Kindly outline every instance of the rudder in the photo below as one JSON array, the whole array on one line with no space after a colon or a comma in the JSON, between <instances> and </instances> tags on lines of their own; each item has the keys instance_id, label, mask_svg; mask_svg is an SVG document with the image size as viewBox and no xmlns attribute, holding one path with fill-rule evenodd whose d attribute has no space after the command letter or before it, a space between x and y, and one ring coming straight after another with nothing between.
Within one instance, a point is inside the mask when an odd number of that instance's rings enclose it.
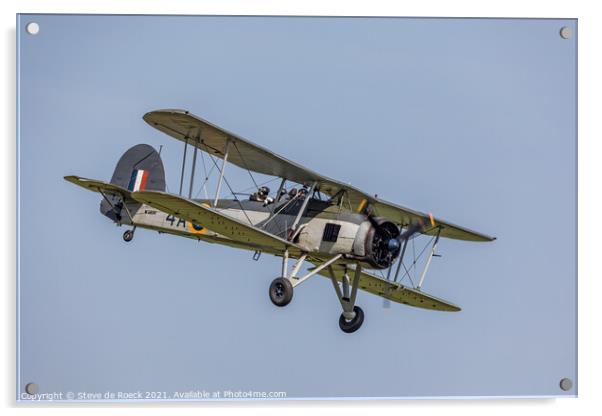
<instances>
[{"instance_id":1,"label":"rudder","mask_svg":"<svg viewBox=\"0 0 602 416\"><path fill-rule=\"evenodd\" d=\"M159 153L151 146L147 144L138 144L127 150L121 157L115 167L110 183L121 187L127 189L132 192L145 190L166 191L164 167ZM107 201L103 200L100 207L102 213L113 220L120 222L121 218L120 212L116 212ZM119 207L120 202L114 197L110 197L114 206Z\"/></svg>"}]
</instances>

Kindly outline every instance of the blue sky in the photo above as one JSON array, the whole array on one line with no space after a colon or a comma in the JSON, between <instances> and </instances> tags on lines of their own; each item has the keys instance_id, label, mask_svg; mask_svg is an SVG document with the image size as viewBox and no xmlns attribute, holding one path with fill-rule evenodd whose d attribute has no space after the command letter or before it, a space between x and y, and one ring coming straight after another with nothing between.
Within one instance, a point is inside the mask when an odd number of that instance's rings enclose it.
<instances>
[{"instance_id":1,"label":"blue sky","mask_svg":"<svg viewBox=\"0 0 602 416\"><path fill-rule=\"evenodd\" d=\"M562 25L577 29L575 20L276 18L22 15L19 20L20 330L19 391L29 380L40 384L40 392L236 390L286 391L289 397L366 397L456 395L563 395L557 384L563 376L576 380L576 174L576 67L576 36L565 41L558 34ZM140 230L130 245L120 240L122 231L98 213L99 198L62 180L68 174L108 180L121 153L139 142L161 147L170 191L178 190L181 144L148 126L141 118L146 111L161 108L184 108L303 165L392 201L498 237L495 243L479 244L443 239L423 290L462 306L461 313L436 313L395 304L384 310L380 298L361 292L357 301L367 314L363 328L349 337L338 329L339 304L328 280L318 277L300 285L290 306L278 310L267 297L268 284L279 273L280 259L265 256L253 263L251 253ZM228 177L239 189L251 185L246 172L230 168ZM33 19L41 25L38 36L25 35L24 25Z\"/></svg>"}]
</instances>

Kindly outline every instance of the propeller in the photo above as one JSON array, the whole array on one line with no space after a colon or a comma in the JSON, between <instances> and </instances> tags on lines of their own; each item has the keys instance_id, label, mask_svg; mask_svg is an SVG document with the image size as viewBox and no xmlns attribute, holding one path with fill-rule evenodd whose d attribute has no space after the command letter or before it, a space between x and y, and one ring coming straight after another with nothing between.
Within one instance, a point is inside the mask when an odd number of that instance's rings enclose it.
<instances>
[{"instance_id":1,"label":"propeller","mask_svg":"<svg viewBox=\"0 0 602 416\"><path fill-rule=\"evenodd\" d=\"M402 233L403 226L398 229L394 236L390 228L384 226L385 223L379 221L375 218L372 206L370 204L364 203L361 210L378 234L386 236L386 251L385 256L390 262L389 268L391 268L396 256L400 253L403 243L408 240L411 236L417 232L423 232L430 228L429 225L422 218L406 227ZM385 309L391 309L391 301L386 298L382 298L382 307ZM436 226L433 215L429 212L429 220L431 228Z\"/></svg>"},{"instance_id":2,"label":"propeller","mask_svg":"<svg viewBox=\"0 0 602 416\"><path fill-rule=\"evenodd\" d=\"M423 232L429 229L429 225L434 228L436 225L433 215L429 213L429 224L421 218L407 226L404 232L401 232L401 228L394 232L390 227L392 223L387 224L387 222L379 222L374 215L373 207L367 202L363 207L363 213L379 235L382 236L382 248L386 247L386 256L394 257L398 254L404 241L408 239L417 232ZM388 227L384 225L390 225Z\"/></svg>"}]
</instances>

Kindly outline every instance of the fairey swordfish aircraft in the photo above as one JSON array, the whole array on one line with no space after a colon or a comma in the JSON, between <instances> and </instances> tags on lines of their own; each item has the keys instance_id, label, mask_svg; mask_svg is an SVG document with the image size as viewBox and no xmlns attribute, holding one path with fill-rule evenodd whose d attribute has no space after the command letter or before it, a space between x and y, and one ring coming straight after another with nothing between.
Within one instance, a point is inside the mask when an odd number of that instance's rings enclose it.
<instances>
[{"instance_id":1,"label":"fairey swordfish aircraft","mask_svg":"<svg viewBox=\"0 0 602 416\"><path fill-rule=\"evenodd\" d=\"M269 297L276 306L284 307L292 301L294 288L316 275L328 277L331 281L343 311L339 320L340 329L349 334L359 329L364 319L364 312L355 304L358 288L392 301L420 308L443 311L460 311L456 305L425 293L421 289L440 237L479 242L491 242L494 238L410 209L385 201L352 186L319 174L183 110L160 110L147 113L143 118L151 126L184 143L179 195L167 193L163 164L159 153L149 145L139 144L126 151L118 162L110 182L71 176L64 177L67 181L102 194L100 212L119 225L132 226L123 235L124 241L131 241L138 227L253 251L255 261L263 252L282 257L281 273L269 286ZM224 199L220 197L223 181L229 186L224 174L228 162L248 171L282 178L277 192L271 197L268 187L261 187L247 198ZM198 150L207 153L219 172L214 199L193 199L192 192ZM399 277L403 266L405 277L416 264L416 258L407 268L404 262L408 244L420 235L429 238L423 268L417 283L404 285ZM182 192L187 150L190 145L194 149L188 198ZM307 262L312 266L300 273ZM289 267L290 259L297 260ZM287 191L287 183L294 186Z\"/></svg>"}]
</instances>

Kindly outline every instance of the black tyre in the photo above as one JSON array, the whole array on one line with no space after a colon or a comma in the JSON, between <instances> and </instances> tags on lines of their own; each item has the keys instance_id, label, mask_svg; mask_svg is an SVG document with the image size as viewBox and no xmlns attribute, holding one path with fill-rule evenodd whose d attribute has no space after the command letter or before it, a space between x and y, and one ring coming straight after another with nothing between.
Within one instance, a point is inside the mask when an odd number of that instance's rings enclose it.
<instances>
[{"instance_id":1,"label":"black tyre","mask_svg":"<svg viewBox=\"0 0 602 416\"><path fill-rule=\"evenodd\" d=\"M126 242L131 242L134 236L134 232L131 230L126 230L123 234L123 240Z\"/></svg>"},{"instance_id":2,"label":"black tyre","mask_svg":"<svg viewBox=\"0 0 602 416\"><path fill-rule=\"evenodd\" d=\"M354 306L355 317L351 320L346 319L342 313L339 320L339 325L342 331L346 333L352 333L358 330L362 326L364 319L364 313L362 309L358 306Z\"/></svg>"},{"instance_id":3,"label":"black tyre","mask_svg":"<svg viewBox=\"0 0 602 416\"><path fill-rule=\"evenodd\" d=\"M270 286L269 291L269 295L272 302L277 306L282 307L287 305L291 302L293 295L293 288L292 284L289 279L280 277L273 280Z\"/></svg>"}]
</instances>

